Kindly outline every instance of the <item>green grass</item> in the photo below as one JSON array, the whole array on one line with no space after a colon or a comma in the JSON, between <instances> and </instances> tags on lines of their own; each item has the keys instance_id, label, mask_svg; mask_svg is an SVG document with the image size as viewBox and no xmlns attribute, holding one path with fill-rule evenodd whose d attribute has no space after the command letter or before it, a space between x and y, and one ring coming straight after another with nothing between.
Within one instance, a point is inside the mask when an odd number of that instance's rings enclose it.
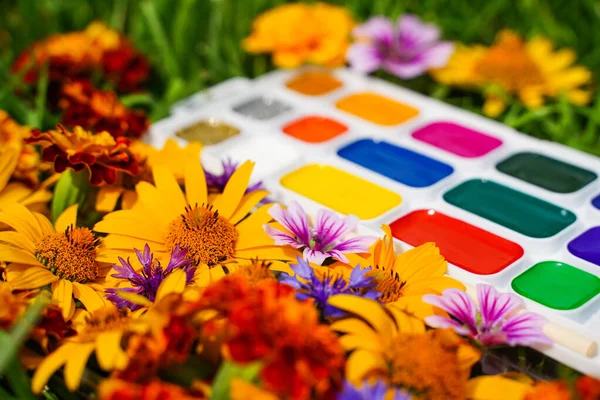
<instances>
[{"instance_id":1,"label":"green grass","mask_svg":"<svg viewBox=\"0 0 600 400\"><path fill-rule=\"evenodd\" d=\"M268 56L250 56L241 50L239 41L249 33L252 21L257 14L285 1L275 0L40 0L0 1L0 68L6 83L0 87L0 106L22 120L33 114L50 125L52 118L41 119L34 101L20 101L13 96L14 79L9 79L8 67L16 55L35 41L53 33L81 29L93 20L99 19L130 36L138 48L148 55L154 67L153 77L148 86L150 96L136 96L125 99L130 104L142 104L148 108L154 120L165 117L172 102L233 76L258 76L272 69ZM509 27L527 37L542 33L553 40L556 45L572 47L577 51L580 63L591 69L597 79L600 74L600 3L594 0L391 0L351 0L332 2L346 5L360 21L377 14L395 17L405 12L415 13L428 21L435 22L442 28L445 38L465 42L490 44L499 30ZM551 102L533 113L516 102L498 119L532 136L558 141L600 155L600 96L596 94L593 102L587 107L575 107L563 101ZM398 83L469 110L480 112L482 101L481 95L443 88L427 77Z\"/></svg>"}]
</instances>

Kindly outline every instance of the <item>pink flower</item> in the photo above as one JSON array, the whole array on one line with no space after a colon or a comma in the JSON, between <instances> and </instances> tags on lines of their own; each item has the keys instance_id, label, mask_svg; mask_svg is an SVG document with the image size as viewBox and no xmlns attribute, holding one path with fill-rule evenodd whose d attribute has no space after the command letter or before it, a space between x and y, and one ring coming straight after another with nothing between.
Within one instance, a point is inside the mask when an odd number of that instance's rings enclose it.
<instances>
[{"instance_id":1,"label":"pink flower","mask_svg":"<svg viewBox=\"0 0 600 400\"><path fill-rule=\"evenodd\" d=\"M303 256L306 261L321 265L327 258L331 257L343 262L349 262L344 253L361 253L368 252L369 246L377 239L373 237L358 236L344 240L345 236L355 229L358 222L357 216L338 217L334 212L322 209L317 213L314 227L311 227L307 214L298 203L292 202L287 209L283 209L278 203L269 210L270 215L289 232L279 230L269 225L264 225L265 232L274 239L275 245L282 246L288 245L294 248L303 250Z\"/></svg>"},{"instance_id":2,"label":"pink flower","mask_svg":"<svg viewBox=\"0 0 600 400\"><path fill-rule=\"evenodd\" d=\"M437 316L431 316L424 318L427 324L435 328L451 328L459 334L473 338L485 346L490 346L502 344L529 346L537 344L552 344L551 340L542 332L542 328L546 321L543 317L531 312L514 313L523 305L522 299L516 295L508 293L499 293L490 285L480 285L476 286L479 308L469 295L457 289L447 289L439 296L430 294L423 296L423 301L433 305L447 312L452 318Z\"/></svg>"},{"instance_id":3,"label":"pink flower","mask_svg":"<svg viewBox=\"0 0 600 400\"><path fill-rule=\"evenodd\" d=\"M416 16L407 14L400 17L396 28L393 22L384 17L372 17L363 24L356 27L353 32L356 42L348 49L347 58L352 68L356 71L364 73L369 73L381 68L392 74L404 79L410 79L421 75L429 69L444 67L454 50L453 42L439 41L440 33L439 28L432 24L425 24Z\"/></svg>"}]
</instances>

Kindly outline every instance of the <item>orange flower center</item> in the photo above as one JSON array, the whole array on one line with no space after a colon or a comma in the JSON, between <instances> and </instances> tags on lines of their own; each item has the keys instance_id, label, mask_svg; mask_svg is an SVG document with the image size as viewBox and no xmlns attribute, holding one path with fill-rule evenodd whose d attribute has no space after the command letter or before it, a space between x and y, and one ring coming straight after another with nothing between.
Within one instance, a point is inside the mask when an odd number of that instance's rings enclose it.
<instances>
[{"instance_id":1,"label":"orange flower center","mask_svg":"<svg viewBox=\"0 0 600 400\"><path fill-rule=\"evenodd\" d=\"M508 92L511 93L528 86L537 85L544 83L544 79L538 66L528 53L525 44L517 35L505 34L499 41L486 52L484 57L476 64L475 71L484 81L496 84Z\"/></svg>"},{"instance_id":2,"label":"orange flower center","mask_svg":"<svg viewBox=\"0 0 600 400\"><path fill-rule=\"evenodd\" d=\"M269 268L271 264L264 261L260 262L257 260L249 264L245 265L241 265L237 271L235 271L234 275L240 275L245 277L248 282L250 286L254 286L258 283L265 280L275 280L275 277L273 273Z\"/></svg>"},{"instance_id":3,"label":"orange flower center","mask_svg":"<svg viewBox=\"0 0 600 400\"><path fill-rule=\"evenodd\" d=\"M84 283L94 281L98 275L98 265L96 261L96 249L99 243L99 239L88 228L78 227L74 227L71 225L63 232L47 236L38 243L34 252L36 259L55 275L63 279L75 282Z\"/></svg>"},{"instance_id":4,"label":"orange flower center","mask_svg":"<svg viewBox=\"0 0 600 400\"><path fill-rule=\"evenodd\" d=\"M187 258L192 260L198 265L203 264L213 266L232 257L235 251L235 246L237 239L237 232L234 225L218 214L218 210L213 212L212 206L197 206L186 206L186 212L170 223L166 241L169 250L173 250L177 246L188 249Z\"/></svg>"},{"instance_id":5,"label":"orange flower center","mask_svg":"<svg viewBox=\"0 0 600 400\"><path fill-rule=\"evenodd\" d=\"M459 347L461 340L456 334L447 330L433 330L423 334L399 334L388 344L385 355L389 368L389 380L393 385L407 388L414 392L422 394L423 398L457 400L465 398L466 383L467 377L460 367L458 356Z\"/></svg>"},{"instance_id":6,"label":"orange flower center","mask_svg":"<svg viewBox=\"0 0 600 400\"><path fill-rule=\"evenodd\" d=\"M373 277L376 284L375 291L382 293L378 300L383 303L389 303L398 300L402 295L402 290L406 282L403 281L397 272L392 269L381 266L372 267L371 271L367 272L366 276Z\"/></svg>"},{"instance_id":7,"label":"orange flower center","mask_svg":"<svg viewBox=\"0 0 600 400\"><path fill-rule=\"evenodd\" d=\"M85 326L82 332L76 337L82 342L94 340L99 333L122 330L126 327L129 322L129 313L127 309L118 309L112 306L106 306L96 310L85 318Z\"/></svg>"}]
</instances>

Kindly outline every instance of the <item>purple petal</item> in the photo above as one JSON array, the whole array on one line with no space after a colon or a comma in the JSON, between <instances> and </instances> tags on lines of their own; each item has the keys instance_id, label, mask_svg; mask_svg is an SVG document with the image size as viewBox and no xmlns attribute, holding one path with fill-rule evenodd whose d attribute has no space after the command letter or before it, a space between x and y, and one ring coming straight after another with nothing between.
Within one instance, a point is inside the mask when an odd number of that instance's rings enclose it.
<instances>
[{"instance_id":1,"label":"purple petal","mask_svg":"<svg viewBox=\"0 0 600 400\"><path fill-rule=\"evenodd\" d=\"M408 52L414 54L418 53L423 49L437 42L440 36L439 28L436 25L424 23L420 18L414 15L406 14L399 18L398 23L398 36L402 52Z\"/></svg>"},{"instance_id":2,"label":"purple petal","mask_svg":"<svg viewBox=\"0 0 600 400\"><path fill-rule=\"evenodd\" d=\"M490 285L477 284L476 286L477 294L483 326L488 327L494 326L502 321L504 318L517 309L522 306L523 300L514 294L506 293L499 293Z\"/></svg>"},{"instance_id":3,"label":"purple petal","mask_svg":"<svg viewBox=\"0 0 600 400\"><path fill-rule=\"evenodd\" d=\"M372 285L373 279L372 277L367 277L366 274L371 271L371 267L362 269L359 264L355 267L354 267L350 275L349 282L349 286L352 288L363 288Z\"/></svg>"},{"instance_id":4,"label":"purple petal","mask_svg":"<svg viewBox=\"0 0 600 400\"><path fill-rule=\"evenodd\" d=\"M376 237L362 236L357 236L341 242L335 245L331 250L335 250L346 253L365 253L369 251L369 247L378 239Z\"/></svg>"},{"instance_id":5,"label":"purple petal","mask_svg":"<svg viewBox=\"0 0 600 400\"><path fill-rule=\"evenodd\" d=\"M283 246L288 245L292 247L297 249L305 246L299 243L298 242L295 237L289 235L289 234L276 229L269 225L265 224L263 227L268 236L269 236L274 240L274 244L278 246Z\"/></svg>"},{"instance_id":6,"label":"purple petal","mask_svg":"<svg viewBox=\"0 0 600 400\"><path fill-rule=\"evenodd\" d=\"M364 39L370 41L374 41L383 46L391 46L394 40L394 34L395 32L394 25L390 20L385 17L372 17L364 23L355 27L352 32L353 37L358 40Z\"/></svg>"},{"instance_id":7,"label":"purple petal","mask_svg":"<svg viewBox=\"0 0 600 400\"><path fill-rule=\"evenodd\" d=\"M348 48L346 57L352 69L356 72L365 74L373 72L380 68L383 60L383 56L378 48L372 44L362 43L354 43Z\"/></svg>"},{"instance_id":8,"label":"purple petal","mask_svg":"<svg viewBox=\"0 0 600 400\"><path fill-rule=\"evenodd\" d=\"M117 265L113 265L113 269L118 273L115 274L110 275L115 278L128 279L133 279L137 277L141 277L134 269L130 263L128 258L126 262L122 257L117 257L122 266Z\"/></svg>"},{"instance_id":9,"label":"purple petal","mask_svg":"<svg viewBox=\"0 0 600 400\"><path fill-rule=\"evenodd\" d=\"M359 221L358 217L351 215L341 219L337 214L332 211L324 209L322 209L317 212L315 223L315 234L319 239L321 247L327 247L342 239L347 234L355 229Z\"/></svg>"},{"instance_id":10,"label":"purple petal","mask_svg":"<svg viewBox=\"0 0 600 400\"><path fill-rule=\"evenodd\" d=\"M385 60L383 64L383 69L392 74L400 78L405 79L411 79L421 75L428 70L428 66L426 62L423 57L417 57L412 58L411 60L405 61L396 60L396 59Z\"/></svg>"},{"instance_id":11,"label":"purple petal","mask_svg":"<svg viewBox=\"0 0 600 400\"><path fill-rule=\"evenodd\" d=\"M327 252L329 256L343 263L348 263L349 261L347 257L341 252L340 251L335 249L332 249Z\"/></svg>"},{"instance_id":12,"label":"purple petal","mask_svg":"<svg viewBox=\"0 0 600 400\"><path fill-rule=\"evenodd\" d=\"M450 57L453 53L455 49L455 45L451 42L441 42L431 47L422 53L422 58L424 63L427 67L427 69L436 68L440 68L446 66Z\"/></svg>"},{"instance_id":13,"label":"purple petal","mask_svg":"<svg viewBox=\"0 0 600 400\"><path fill-rule=\"evenodd\" d=\"M301 278L309 281L314 274L314 271L312 267L305 261L300 257L297 257L297 264L290 264L290 268L294 271L295 274Z\"/></svg>"},{"instance_id":14,"label":"purple petal","mask_svg":"<svg viewBox=\"0 0 600 400\"><path fill-rule=\"evenodd\" d=\"M470 336L474 333L467 327L455 320L446 317L434 315L435 316L431 316L425 317L425 321L430 327L443 329L450 328L454 330L457 334Z\"/></svg>"},{"instance_id":15,"label":"purple petal","mask_svg":"<svg viewBox=\"0 0 600 400\"><path fill-rule=\"evenodd\" d=\"M314 263L320 265L331 255L317 250L306 247L303 252L303 256L306 261Z\"/></svg>"},{"instance_id":16,"label":"purple petal","mask_svg":"<svg viewBox=\"0 0 600 400\"><path fill-rule=\"evenodd\" d=\"M500 330L506 335L506 343L512 346L518 345L529 346L539 344L552 344L552 340L547 335L543 333L542 329L546 321L544 318L534 313L528 312L524 312L517 315L512 316L506 319Z\"/></svg>"},{"instance_id":17,"label":"purple petal","mask_svg":"<svg viewBox=\"0 0 600 400\"><path fill-rule=\"evenodd\" d=\"M473 300L464 292L457 289L452 288L444 290L441 296L433 295L423 295L423 301L438 307L457 319L463 324L468 326L475 333L477 325L476 322L477 309Z\"/></svg>"},{"instance_id":18,"label":"purple petal","mask_svg":"<svg viewBox=\"0 0 600 400\"><path fill-rule=\"evenodd\" d=\"M295 236L304 244L307 245L310 243L311 235L308 218L305 212L297 202L292 202L285 211L278 203L274 205L270 208L269 213L275 220L281 224Z\"/></svg>"}]
</instances>

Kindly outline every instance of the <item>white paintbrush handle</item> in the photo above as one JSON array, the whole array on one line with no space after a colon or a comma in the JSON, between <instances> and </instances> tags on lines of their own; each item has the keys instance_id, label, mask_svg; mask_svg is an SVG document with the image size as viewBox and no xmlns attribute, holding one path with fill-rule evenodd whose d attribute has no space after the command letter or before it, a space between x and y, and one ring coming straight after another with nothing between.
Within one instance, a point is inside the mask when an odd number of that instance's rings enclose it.
<instances>
[{"instance_id":1,"label":"white paintbrush handle","mask_svg":"<svg viewBox=\"0 0 600 400\"><path fill-rule=\"evenodd\" d=\"M549 321L543 326L543 331L554 343L559 344L572 350L577 353L590 358L596 356L598 349L597 342ZM467 294L477 303L476 289L470 285L465 285ZM526 312L525 308L516 312L521 313Z\"/></svg>"}]
</instances>

